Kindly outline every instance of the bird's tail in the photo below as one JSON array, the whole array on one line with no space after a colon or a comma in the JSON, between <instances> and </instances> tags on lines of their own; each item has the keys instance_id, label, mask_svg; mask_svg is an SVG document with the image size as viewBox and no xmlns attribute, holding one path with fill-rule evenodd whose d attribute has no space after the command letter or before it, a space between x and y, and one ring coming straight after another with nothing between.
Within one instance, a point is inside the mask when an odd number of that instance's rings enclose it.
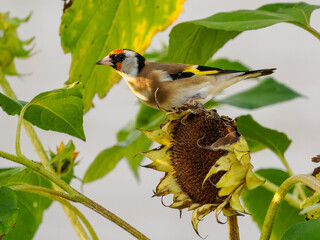
<instances>
[{"instance_id":1,"label":"bird's tail","mask_svg":"<svg viewBox=\"0 0 320 240\"><path fill-rule=\"evenodd\" d=\"M249 71L238 71L230 72L223 74L218 75L220 76L216 76L216 80L218 81L219 89L221 91L226 88L240 81L245 79L258 77L268 75L273 73L276 68L271 68L273 69L265 69Z\"/></svg>"}]
</instances>

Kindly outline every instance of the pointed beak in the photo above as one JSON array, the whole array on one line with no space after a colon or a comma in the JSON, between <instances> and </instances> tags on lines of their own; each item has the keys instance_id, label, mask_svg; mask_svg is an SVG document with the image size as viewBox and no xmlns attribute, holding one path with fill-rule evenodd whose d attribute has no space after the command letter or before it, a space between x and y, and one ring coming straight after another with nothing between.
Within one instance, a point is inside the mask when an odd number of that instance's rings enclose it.
<instances>
[{"instance_id":1,"label":"pointed beak","mask_svg":"<svg viewBox=\"0 0 320 240\"><path fill-rule=\"evenodd\" d=\"M111 58L108 56L110 55L106 56L107 57L103 58L96 63L96 65L105 65L114 66L114 65Z\"/></svg>"}]
</instances>

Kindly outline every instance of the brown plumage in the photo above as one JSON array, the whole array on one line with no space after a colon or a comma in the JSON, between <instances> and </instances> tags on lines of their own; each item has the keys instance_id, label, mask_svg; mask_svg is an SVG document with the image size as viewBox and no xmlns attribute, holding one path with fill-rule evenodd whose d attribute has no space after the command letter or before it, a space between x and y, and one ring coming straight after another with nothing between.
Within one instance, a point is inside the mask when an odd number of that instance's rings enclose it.
<instances>
[{"instance_id":1,"label":"brown plumage","mask_svg":"<svg viewBox=\"0 0 320 240\"><path fill-rule=\"evenodd\" d=\"M195 101L204 104L224 89L232 85L237 82L247 78L252 78L271 74L276 69L266 69L251 71L244 71L224 70L216 68L202 66L177 63L171 63L149 62L139 54L131 50L123 49L113 50L107 57L100 60L97 64L108 65L112 67L124 78L131 90L142 102L151 107L158 108L156 99L162 108L169 109L173 107L181 105L185 103Z\"/></svg>"}]
</instances>

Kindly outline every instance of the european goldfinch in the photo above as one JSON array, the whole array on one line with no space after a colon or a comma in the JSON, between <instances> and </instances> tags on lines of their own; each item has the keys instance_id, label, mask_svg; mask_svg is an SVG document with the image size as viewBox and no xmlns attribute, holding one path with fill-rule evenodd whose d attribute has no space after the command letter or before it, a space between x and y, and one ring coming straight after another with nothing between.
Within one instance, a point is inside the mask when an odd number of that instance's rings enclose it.
<instances>
[{"instance_id":1,"label":"european goldfinch","mask_svg":"<svg viewBox=\"0 0 320 240\"><path fill-rule=\"evenodd\" d=\"M275 69L266 69L251 71L246 71L224 70L216 68L204 66L183 64L179 63L150 62L138 53L132 50L126 49L118 49L110 52L107 56L96 63L100 65L108 65L114 68L122 77L127 83L132 92L137 96L140 101L149 106L157 109L160 107L164 109L171 109L186 103L193 103L197 102L203 104L207 102L224 89L244 79L272 74Z\"/></svg>"}]
</instances>

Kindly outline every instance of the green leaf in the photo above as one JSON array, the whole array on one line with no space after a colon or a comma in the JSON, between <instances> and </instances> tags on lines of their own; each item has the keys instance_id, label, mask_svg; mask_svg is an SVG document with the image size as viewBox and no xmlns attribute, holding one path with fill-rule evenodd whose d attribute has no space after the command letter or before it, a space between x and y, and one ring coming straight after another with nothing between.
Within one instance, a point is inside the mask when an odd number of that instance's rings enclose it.
<instances>
[{"instance_id":1,"label":"green leaf","mask_svg":"<svg viewBox=\"0 0 320 240\"><path fill-rule=\"evenodd\" d=\"M272 78L266 78L258 83L257 85L252 88L220 100L215 100L221 104L227 104L235 106L241 108L250 109L254 109L286 101L302 96L284 85L278 82Z\"/></svg>"},{"instance_id":2,"label":"green leaf","mask_svg":"<svg viewBox=\"0 0 320 240\"><path fill-rule=\"evenodd\" d=\"M288 229L282 237L281 240L299 240L303 239L312 240L316 240L320 239L320 230L319 232L320 226L320 220L314 220L316 219L301 223L299 223L295 224Z\"/></svg>"},{"instance_id":3,"label":"green leaf","mask_svg":"<svg viewBox=\"0 0 320 240\"><path fill-rule=\"evenodd\" d=\"M123 148L124 154L133 172L138 179L138 169L139 165L143 158L143 155L139 154L140 153L149 149L152 143L145 135L140 133L140 136L131 144L124 149Z\"/></svg>"},{"instance_id":4,"label":"green leaf","mask_svg":"<svg viewBox=\"0 0 320 240\"><path fill-rule=\"evenodd\" d=\"M272 151L279 156L280 159L284 159L284 153L289 146L291 141L285 134L272 129L266 128L262 126L253 119L251 115L244 115L237 118L237 125L239 132L243 135L247 142L250 150L254 149L255 151L260 150L265 147L269 148Z\"/></svg>"},{"instance_id":5,"label":"green leaf","mask_svg":"<svg viewBox=\"0 0 320 240\"><path fill-rule=\"evenodd\" d=\"M83 83L85 87L84 100L86 112L92 105L92 98L98 93L100 97L104 97L107 92L120 78L118 74L110 67L100 66L96 67L95 63L106 55L112 50L120 48L129 48L141 53L147 48L154 34L165 29L175 20L182 10L182 5L185 0L146 0L136 1L120 0L116 1L112 0L99 1L87 0L74 1L71 7L66 10L63 15L60 28L61 42L65 53L71 52L72 56L72 61L68 83L79 81Z\"/></svg>"},{"instance_id":6,"label":"green leaf","mask_svg":"<svg viewBox=\"0 0 320 240\"><path fill-rule=\"evenodd\" d=\"M121 159L125 157L134 173L138 178L138 168L141 161L143 157L142 155L136 155L140 152L145 151L150 147L152 142L142 134L136 128L146 129L150 129L158 127L163 118L163 113L159 111L141 104L141 107L138 113L134 124L132 121L119 131L117 135L118 143L113 146L106 149L100 152L88 169L85 174L83 179L83 183L88 183L103 177L104 176L114 169L116 165Z\"/></svg>"},{"instance_id":7,"label":"green leaf","mask_svg":"<svg viewBox=\"0 0 320 240\"><path fill-rule=\"evenodd\" d=\"M204 65L212 56L216 52L228 41L236 37L240 33L237 31L230 31L218 30L205 27L195 21L193 22L187 22L181 23L177 25L171 30L170 34L168 54L167 61L178 62L183 63Z\"/></svg>"},{"instance_id":8,"label":"green leaf","mask_svg":"<svg viewBox=\"0 0 320 240\"><path fill-rule=\"evenodd\" d=\"M217 50L221 48L225 43L234 38L243 31L253 30L267 27L279 23L289 23L294 24L312 32L309 22L311 13L320 6L311 5L302 2L298 3L279 3L266 5L256 10L241 10L230 12L219 13L204 19L181 23L175 26L170 33L170 37L168 55L168 59L172 61L197 64L205 64Z\"/></svg>"},{"instance_id":9,"label":"green leaf","mask_svg":"<svg viewBox=\"0 0 320 240\"><path fill-rule=\"evenodd\" d=\"M7 114L12 115L19 115L22 109L27 103L27 102L19 100L16 100L5 95L1 93L0 94L0 105L4 112L5 111Z\"/></svg>"},{"instance_id":10,"label":"green leaf","mask_svg":"<svg viewBox=\"0 0 320 240\"><path fill-rule=\"evenodd\" d=\"M253 219L258 225L261 230L267 211L268 207L273 197L274 193L268 190L262 185L255 189L251 190L246 189L241 196L245 206L247 208ZM299 215L299 209L292 206L285 200L283 200L280 205L275 220L273 227L272 234L270 239L275 240L280 239L286 230L295 223L304 221L304 216ZM278 169L263 169L255 172L274 184L278 186L289 177L288 173ZM300 238L303 239L309 239L307 238Z\"/></svg>"},{"instance_id":11,"label":"green leaf","mask_svg":"<svg viewBox=\"0 0 320 240\"><path fill-rule=\"evenodd\" d=\"M74 136L83 140L85 140L85 137L83 129L83 114L82 89L82 84L76 84L67 87L46 92L40 94L33 98L27 106L25 111L24 118L30 122L34 125L39 127L45 130L51 130L68 134Z\"/></svg>"},{"instance_id":12,"label":"green leaf","mask_svg":"<svg viewBox=\"0 0 320 240\"><path fill-rule=\"evenodd\" d=\"M83 179L83 183L88 183L96 180L103 177L104 176L114 169L116 165L124 156L122 150L121 152L121 147L120 147L116 145L114 146L106 149L99 153L98 155L90 166L87 170L85 174Z\"/></svg>"},{"instance_id":13,"label":"green leaf","mask_svg":"<svg viewBox=\"0 0 320 240\"><path fill-rule=\"evenodd\" d=\"M14 191L13 191L9 188L4 186L0 186L0 235L0 239L4 236L13 228L15 223L18 216L18 210L17 197Z\"/></svg>"},{"instance_id":14,"label":"green leaf","mask_svg":"<svg viewBox=\"0 0 320 240\"><path fill-rule=\"evenodd\" d=\"M43 213L45 209L49 207L52 201L50 199L31 193L15 191L18 201L18 206L19 212L15 227L6 235L5 240L15 240L20 239L27 240L32 239L42 220ZM11 168L7 169L0 169L0 186L8 186L22 184L26 184L52 188L52 186L50 182L38 174L29 169L19 168Z\"/></svg>"},{"instance_id":15,"label":"green leaf","mask_svg":"<svg viewBox=\"0 0 320 240\"><path fill-rule=\"evenodd\" d=\"M207 62L206 65L209 66L226 70L232 70L243 71L247 71L250 69L239 61L232 61L228 59L220 58L222 59L218 59L211 61Z\"/></svg>"},{"instance_id":16,"label":"green leaf","mask_svg":"<svg viewBox=\"0 0 320 240\"><path fill-rule=\"evenodd\" d=\"M143 104L142 103L136 119L134 128L141 129L143 128L145 130L153 129L159 126L160 122L164 119L164 113L158 110L147 106Z\"/></svg>"},{"instance_id":17,"label":"green leaf","mask_svg":"<svg viewBox=\"0 0 320 240\"><path fill-rule=\"evenodd\" d=\"M23 58L28 57L31 50L28 50L24 48L31 43L33 39L26 41L20 40L17 33L17 28L23 23L29 20L30 15L24 19L10 18L9 13L0 13L0 52L1 50L0 59L0 69L4 74L9 75L20 75L16 71L14 64L14 58L17 57Z\"/></svg>"}]
</instances>

